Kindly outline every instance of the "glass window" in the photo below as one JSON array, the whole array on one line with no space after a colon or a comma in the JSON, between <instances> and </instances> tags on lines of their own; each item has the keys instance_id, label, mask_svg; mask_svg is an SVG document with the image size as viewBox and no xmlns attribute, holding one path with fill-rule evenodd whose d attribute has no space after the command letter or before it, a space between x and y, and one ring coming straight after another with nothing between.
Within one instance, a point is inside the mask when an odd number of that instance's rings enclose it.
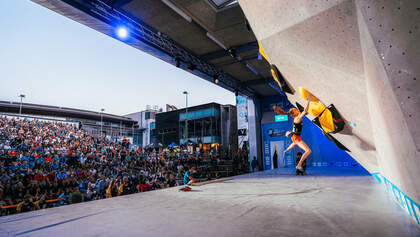
<instances>
[{"instance_id":1,"label":"glass window","mask_svg":"<svg viewBox=\"0 0 420 237\"><path fill-rule=\"evenodd\" d=\"M202 137L202 128L203 128L202 126L203 120L201 119L197 120L195 120L195 132L196 130L195 135L197 137Z\"/></svg>"}]
</instances>

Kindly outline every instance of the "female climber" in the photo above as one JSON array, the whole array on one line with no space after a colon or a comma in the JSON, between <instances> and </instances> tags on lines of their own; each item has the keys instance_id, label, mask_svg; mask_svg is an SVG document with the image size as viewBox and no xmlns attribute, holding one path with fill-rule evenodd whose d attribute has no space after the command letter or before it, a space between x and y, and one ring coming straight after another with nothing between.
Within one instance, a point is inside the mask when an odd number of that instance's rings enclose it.
<instances>
[{"instance_id":1,"label":"female climber","mask_svg":"<svg viewBox=\"0 0 420 237\"><path fill-rule=\"evenodd\" d=\"M287 114L292 116L293 118L293 130L291 131L287 131L285 135L288 137L291 135L292 144L284 151L284 153L288 152L292 148L297 145L302 149L304 150L304 153L301 158L296 167L296 169L303 172L302 164L306 159L311 152L311 150L305 142L301 139L302 125L302 120L304 116L308 113L309 105L312 97L310 94L307 99L307 104L303 112L299 112L299 110L295 108L291 108L288 112L286 112L279 107L273 105L273 109L276 114L283 114L283 115Z\"/></svg>"}]
</instances>

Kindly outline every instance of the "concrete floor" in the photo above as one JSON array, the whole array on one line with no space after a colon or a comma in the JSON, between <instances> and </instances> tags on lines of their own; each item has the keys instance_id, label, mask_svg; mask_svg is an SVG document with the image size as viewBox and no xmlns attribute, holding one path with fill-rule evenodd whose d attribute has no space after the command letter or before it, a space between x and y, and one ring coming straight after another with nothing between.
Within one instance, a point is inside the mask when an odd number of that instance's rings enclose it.
<instances>
[{"instance_id":1,"label":"concrete floor","mask_svg":"<svg viewBox=\"0 0 420 237\"><path fill-rule=\"evenodd\" d=\"M363 172L354 168L313 168L308 170L309 176L294 176L292 169L282 169L239 176L229 181L194 187L192 192L179 192L177 188L168 189L73 205L10 216L0 218L0 236L166 236L231 236L385 236L420 236L420 229L404 211L388 197L384 189L374 178Z\"/></svg>"}]
</instances>

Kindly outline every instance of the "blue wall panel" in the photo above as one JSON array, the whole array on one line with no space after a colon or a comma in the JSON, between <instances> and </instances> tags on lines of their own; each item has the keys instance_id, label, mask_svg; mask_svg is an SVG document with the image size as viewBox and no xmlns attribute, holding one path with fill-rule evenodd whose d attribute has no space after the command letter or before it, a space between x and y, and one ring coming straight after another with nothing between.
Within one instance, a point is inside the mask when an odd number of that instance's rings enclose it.
<instances>
[{"instance_id":1,"label":"blue wall panel","mask_svg":"<svg viewBox=\"0 0 420 237\"><path fill-rule=\"evenodd\" d=\"M307 118L304 118L303 125L302 138L312 150L312 152L308 158L307 163L308 166L359 166L359 164L347 153L339 148L325 137L320 129ZM290 139L284 136L280 137L270 137L268 133L271 129L277 132L284 132L292 129L292 118L289 116L289 121L283 122L275 122L272 105L277 105L286 110L292 107L292 106L285 96L277 96L267 97L262 100L261 107L263 113L262 136L263 161L265 170L273 168L272 161L271 142L286 139L288 146L291 142ZM296 146L284 159L288 165L287 161L290 160L294 161L297 152L302 150Z\"/></svg>"},{"instance_id":2,"label":"blue wall panel","mask_svg":"<svg viewBox=\"0 0 420 237\"><path fill-rule=\"evenodd\" d=\"M271 142L281 142L286 148L289 143L288 138L284 136L280 136L270 137L270 131L273 133L284 133L291 129L292 125L290 121L285 122L279 122L264 124L262 126L263 151L264 170L272 169L273 166L272 161L272 155L274 151L272 151ZM284 164L280 164L280 167L284 165L288 166L293 164L293 157L292 153L287 153L284 158L285 162ZM283 156L283 152L279 152L278 156Z\"/></svg>"}]
</instances>

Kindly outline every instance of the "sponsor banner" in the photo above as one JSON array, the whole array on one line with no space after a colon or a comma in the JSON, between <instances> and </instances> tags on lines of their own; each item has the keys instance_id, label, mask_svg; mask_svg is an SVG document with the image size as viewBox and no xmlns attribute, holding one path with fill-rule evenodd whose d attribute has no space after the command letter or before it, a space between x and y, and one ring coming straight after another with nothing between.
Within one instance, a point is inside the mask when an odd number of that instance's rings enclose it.
<instances>
[{"instance_id":1,"label":"sponsor banner","mask_svg":"<svg viewBox=\"0 0 420 237\"><path fill-rule=\"evenodd\" d=\"M237 115L238 131L238 143L240 147L241 147L244 142L248 141L248 114L247 97L238 95L236 98Z\"/></svg>"}]
</instances>

